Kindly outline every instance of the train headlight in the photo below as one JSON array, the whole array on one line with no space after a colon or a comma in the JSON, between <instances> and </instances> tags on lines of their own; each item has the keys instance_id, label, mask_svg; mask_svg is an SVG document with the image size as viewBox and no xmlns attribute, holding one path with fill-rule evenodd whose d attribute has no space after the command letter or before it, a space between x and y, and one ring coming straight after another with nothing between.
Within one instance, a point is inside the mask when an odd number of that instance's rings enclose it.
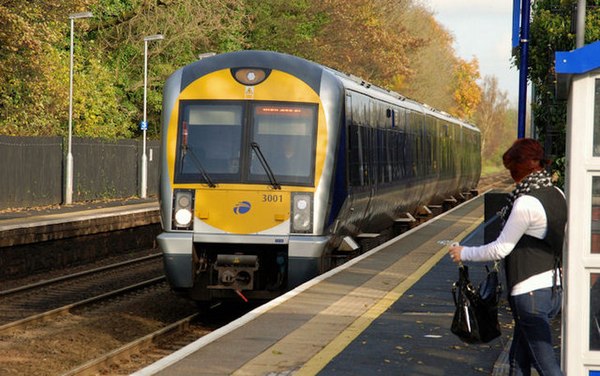
<instances>
[{"instance_id":1,"label":"train headlight","mask_svg":"<svg viewBox=\"0 0 600 376\"><path fill-rule=\"evenodd\" d=\"M270 74L270 70L265 69L251 68L235 68L237 69L232 69L232 73L235 79L239 82L247 86L251 86L256 85L264 81Z\"/></svg>"},{"instance_id":2,"label":"train headlight","mask_svg":"<svg viewBox=\"0 0 600 376\"><path fill-rule=\"evenodd\" d=\"M311 233L313 230L312 216L313 198L311 193L292 193L291 224L291 232L296 233Z\"/></svg>"},{"instance_id":3,"label":"train headlight","mask_svg":"<svg viewBox=\"0 0 600 376\"><path fill-rule=\"evenodd\" d=\"M175 190L173 197L173 221L172 228L178 230L191 230L193 226L194 198L194 191L190 190Z\"/></svg>"},{"instance_id":4,"label":"train headlight","mask_svg":"<svg viewBox=\"0 0 600 376\"><path fill-rule=\"evenodd\" d=\"M176 224L180 227L185 227L189 225L192 219L192 214L190 210L186 209L180 209L175 212L175 216Z\"/></svg>"}]
</instances>

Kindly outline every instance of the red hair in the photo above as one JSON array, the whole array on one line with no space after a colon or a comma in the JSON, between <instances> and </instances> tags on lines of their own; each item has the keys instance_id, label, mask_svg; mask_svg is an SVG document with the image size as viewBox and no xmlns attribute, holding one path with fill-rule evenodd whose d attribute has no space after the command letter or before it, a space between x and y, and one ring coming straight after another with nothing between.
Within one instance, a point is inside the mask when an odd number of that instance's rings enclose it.
<instances>
[{"instance_id":1,"label":"red hair","mask_svg":"<svg viewBox=\"0 0 600 376\"><path fill-rule=\"evenodd\" d=\"M511 147L503 154L503 164L510 172L513 179L517 182L521 181L525 177L534 171L538 171L544 168L550 164L549 160L545 158L543 146L538 141L530 138L523 138L515 141Z\"/></svg>"}]
</instances>

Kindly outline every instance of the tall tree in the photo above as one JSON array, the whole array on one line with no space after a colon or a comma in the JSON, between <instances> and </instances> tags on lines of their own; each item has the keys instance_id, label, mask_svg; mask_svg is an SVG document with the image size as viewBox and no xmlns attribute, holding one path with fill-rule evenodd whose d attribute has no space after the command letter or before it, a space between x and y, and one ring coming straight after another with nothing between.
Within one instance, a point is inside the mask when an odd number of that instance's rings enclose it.
<instances>
[{"instance_id":1,"label":"tall tree","mask_svg":"<svg viewBox=\"0 0 600 376\"><path fill-rule=\"evenodd\" d=\"M111 94L115 96L115 108L121 107L120 114L126 114L127 118L123 123L127 124L129 133L140 134L137 125L142 118L140 110L143 106L143 83L144 37L153 34L164 34L165 40L150 43L148 50L148 84L147 99L149 134L152 138L159 134L162 85L164 81L173 71L198 59L199 54L207 52L223 52L245 48L245 9L243 0L181 0L177 1L153 0L95 0L98 25L90 37L96 40L96 54L104 57L103 66L115 76L111 83ZM127 99L119 102L118 98Z\"/></svg>"},{"instance_id":2,"label":"tall tree","mask_svg":"<svg viewBox=\"0 0 600 376\"><path fill-rule=\"evenodd\" d=\"M67 130L69 66L69 13L87 10L94 12L94 18L76 21L75 44L74 135L114 138L136 137L140 134L137 125L142 117L143 86L144 36L161 32L166 39L149 44L148 96L147 102L150 137L158 136L162 82L175 70L194 61L204 52L225 52L242 49L260 49L275 50L301 56L358 76L370 82L399 92L447 111L457 102L451 96L458 84L467 91L456 97L462 101L470 91L467 80L476 78L467 74L457 81L452 74L459 62L452 57L451 39L427 12L414 0L300 0L296 2L245 0L0 0L0 134L19 135L65 135ZM431 66L438 66L438 70L429 71Z\"/></svg>"},{"instance_id":3,"label":"tall tree","mask_svg":"<svg viewBox=\"0 0 600 376\"><path fill-rule=\"evenodd\" d=\"M566 101L556 97L555 82L554 57L555 51L567 51L575 49L575 28L574 24L577 0L537 0L533 4L529 54L528 75L533 87L532 115L537 133L544 143L546 150L554 161L553 167L561 182L564 176L566 141ZM600 39L600 0L587 0L585 31L585 43L589 43ZM519 54L515 62L519 64Z\"/></svg>"},{"instance_id":4,"label":"tall tree","mask_svg":"<svg viewBox=\"0 0 600 376\"><path fill-rule=\"evenodd\" d=\"M411 75L399 77L397 90L412 98L430 105L448 112L455 104L452 94L454 82L453 75L448 73L454 71L457 61L456 54L452 47L453 37L443 26L438 23L431 11L420 6L411 6L406 9L402 23L417 37L423 41L422 45L407 51L410 63Z\"/></svg>"},{"instance_id":5,"label":"tall tree","mask_svg":"<svg viewBox=\"0 0 600 376\"><path fill-rule=\"evenodd\" d=\"M498 150L504 150L514 139L516 135L509 131L515 127L507 123L510 105L507 93L501 91L498 86L498 79L494 76L485 76L482 85L482 91L481 100L477 107L474 117L475 122L481 131L482 141L482 160L487 161L495 159Z\"/></svg>"},{"instance_id":6,"label":"tall tree","mask_svg":"<svg viewBox=\"0 0 600 376\"><path fill-rule=\"evenodd\" d=\"M534 95L532 99L532 112L533 122L536 127L536 132L544 142L549 153L557 155L564 155L565 145L566 103L557 99L555 93L554 53L558 50L570 50L574 48L574 36L571 29L571 17L575 2L571 0L558 2L551 0L541 0L535 2L533 6L529 52L528 77L532 84ZM517 55L516 64L520 61Z\"/></svg>"},{"instance_id":7,"label":"tall tree","mask_svg":"<svg viewBox=\"0 0 600 376\"><path fill-rule=\"evenodd\" d=\"M315 59L324 64L355 75L379 85L388 88L392 87L398 76L405 76L411 73L407 54L407 50L420 44L420 40L411 35L405 27L398 21L404 1L399 2L390 0L329 0L319 1L315 0L314 5L318 12L326 15L326 21L318 36L314 40L315 48Z\"/></svg>"},{"instance_id":8,"label":"tall tree","mask_svg":"<svg viewBox=\"0 0 600 376\"><path fill-rule=\"evenodd\" d=\"M62 64L68 56L64 48L56 49L65 39L68 28L68 14L81 9L90 1L60 0L43 0L21 1L0 1L0 134L17 135L49 135L62 133L60 118L56 111L66 103L66 90L62 80L66 77L68 86L68 65Z\"/></svg>"},{"instance_id":9,"label":"tall tree","mask_svg":"<svg viewBox=\"0 0 600 376\"><path fill-rule=\"evenodd\" d=\"M472 118L477 107L481 100L481 89L475 81L480 78L478 63L477 59L475 59L468 61L460 59L453 73L454 82L453 89L453 96L455 104L450 110L451 114L457 117L469 120Z\"/></svg>"},{"instance_id":10,"label":"tall tree","mask_svg":"<svg viewBox=\"0 0 600 376\"><path fill-rule=\"evenodd\" d=\"M253 49L278 51L311 59L315 59L315 39L326 21L327 15L320 11L321 10L313 5L320 3L313 0L300 0L291 2L287 0L273 0L266 2L262 0L246 0L247 18L247 45Z\"/></svg>"}]
</instances>

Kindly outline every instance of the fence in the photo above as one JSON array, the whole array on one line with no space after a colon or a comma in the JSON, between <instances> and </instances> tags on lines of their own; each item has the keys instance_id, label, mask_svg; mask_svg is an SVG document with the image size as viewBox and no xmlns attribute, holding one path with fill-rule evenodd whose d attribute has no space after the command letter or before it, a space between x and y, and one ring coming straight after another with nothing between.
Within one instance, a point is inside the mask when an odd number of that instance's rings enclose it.
<instances>
[{"instance_id":1,"label":"fence","mask_svg":"<svg viewBox=\"0 0 600 376\"><path fill-rule=\"evenodd\" d=\"M66 151L66 142L60 137L16 137L0 136L0 209L52 205L64 203L65 170L64 159ZM73 202L87 201L110 198L126 198L140 195L141 167L142 140L122 140L114 141L80 138L72 139L73 171ZM148 197L158 194L159 164L158 160L160 145L160 141L147 141L148 167Z\"/></svg>"}]
</instances>

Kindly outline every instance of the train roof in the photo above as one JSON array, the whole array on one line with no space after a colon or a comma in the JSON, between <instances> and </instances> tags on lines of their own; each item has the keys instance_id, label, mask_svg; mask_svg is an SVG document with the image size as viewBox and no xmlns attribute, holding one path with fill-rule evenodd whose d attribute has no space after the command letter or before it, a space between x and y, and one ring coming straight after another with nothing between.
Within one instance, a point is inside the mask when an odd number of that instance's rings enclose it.
<instances>
[{"instance_id":1,"label":"train roof","mask_svg":"<svg viewBox=\"0 0 600 376\"><path fill-rule=\"evenodd\" d=\"M465 121L457 118L443 111L438 110L426 104L414 100L404 96L396 92L379 87L368 82L358 77L338 71L327 67L323 68L330 71L335 75L342 80L345 88L366 94L372 97L406 108L428 114L442 120L462 125L467 128L480 132L476 126Z\"/></svg>"},{"instance_id":2,"label":"train roof","mask_svg":"<svg viewBox=\"0 0 600 376\"><path fill-rule=\"evenodd\" d=\"M268 67L286 72L302 79L316 92L320 92L323 73L328 73L335 77L342 87L348 90L352 90L389 103L395 105L428 114L442 120L458 124L479 131L475 126L429 106L405 97L398 93L379 87L359 78L302 58L278 52L253 50L244 50L226 53L203 58L180 69L181 73L181 91L199 77L209 73L226 68Z\"/></svg>"},{"instance_id":3,"label":"train roof","mask_svg":"<svg viewBox=\"0 0 600 376\"><path fill-rule=\"evenodd\" d=\"M183 89L198 78L206 74L219 70L227 68L269 67L269 68L286 72L300 78L318 93L320 91L321 79L324 67L316 63L294 56L276 52L268 51L243 50L216 55L202 59L182 68L182 79L181 88Z\"/></svg>"}]
</instances>

